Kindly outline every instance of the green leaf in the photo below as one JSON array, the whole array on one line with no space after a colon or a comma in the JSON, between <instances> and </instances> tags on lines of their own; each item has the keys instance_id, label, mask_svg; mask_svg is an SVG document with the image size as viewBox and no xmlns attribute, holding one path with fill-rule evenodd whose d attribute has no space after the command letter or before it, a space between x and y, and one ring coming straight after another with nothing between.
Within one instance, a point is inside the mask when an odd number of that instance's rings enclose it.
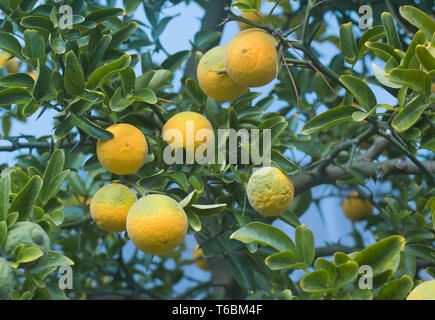
<instances>
[{"instance_id":1,"label":"green leaf","mask_svg":"<svg viewBox=\"0 0 435 320\"><path fill-rule=\"evenodd\" d=\"M199 191L195 190L188 195L181 201L179 203L182 208L184 208L190 206L195 203L198 198L199 193L197 192Z\"/></svg>"},{"instance_id":2,"label":"green leaf","mask_svg":"<svg viewBox=\"0 0 435 320\"><path fill-rule=\"evenodd\" d=\"M337 271L337 276L335 280L335 288L340 288L344 287L349 283L355 280L358 276L359 271L359 267L357 263L352 261L348 261L346 262L338 265L336 269Z\"/></svg>"},{"instance_id":3,"label":"green leaf","mask_svg":"<svg viewBox=\"0 0 435 320\"><path fill-rule=\"evenodd\" d=\"M429 96L431 89L431 80L429 76L426 72L414 69L399 69L395 68L397 69L392 70L390 74L390 79L394 82L408 87L424 95Z\"/></svg>"},{"instance_id":4,"label":"green leaf","mask_svg":"<svg viewBox=\"0 0 435 320\"><path fill-rule=\"evenodd\" d=\"M0 222L5 221L7 220L9 203L10 184L10 180L8 175L6 175L0 178Z\"/></svg>"},{"instance_id":5,"label":"green leaf","mask_svg":"<svg viewBox=\"0 0 435 320\"><path fill-rule=\"evenodd\" d=\"M34 81L28 74L22 73L17 73L15 74L10 74L4 77L0 78L0 86L5 87L33 87L34 85Z\"/></svg>"},{"instance_id":6,"label":"green leaf","mask_svg":"<svg viewBox=\"0 0 435 320\"><path fill-rule=\"evenodd\" d=\"M48 18L44 16L40 15L28 15L30 16L25 16L21 19L20 24L22 26L26 28L27 29L33 29L41 31L41 34L46 35L53 31L54 27L52 21Z\"/></svg>"},{"instance_id":7,"label":"green leaf","mask_svg":"<svg viewBox=\"0 0 435 320\"><path fill-rule=\"evenodd\" d=\"M369 41L374 42L375 42L381 39L385 36L385 30L383 26L373 26L373 27L367 30L361 37L358 42L359 53L359 57L361 57L368 49L365 45L365 43Z\"/></svg>"},{"instance_id":8,"label":"green leaf","mask_svg":"<svg viewBox=\"0 0 435 320\"><path fill-rule=\"evenodd\" d=\"M202 91L197 82L190 78L187 78L185 82L185 87L188 94L192 99L196 106L197 105L202 105L205 99L205 95Z\"/></svg>"},{"instance_id":9,"label":"green leaf","mask_svg":"<svg viewBox=\"0 0 435 320\"><path fill-rule=\"evenodd\" d=\"M375 76L378 81L379 82L383 85L390 88L395 88L399 89L403 87L403 85L397 84L394 82L390 80L390 78L385 75L384 70L380 69L375 63L372 63L372 68Z\"/></svg>"},{"instance_id":10,"label":"green leaf","mask_svg":"<svg viewBox=\"0 0 435 320\"><path fill-rule=\"evenodd\" d=\"M111 49L112 48L116 48L124 42L128 40L132 34L133 35L135 33L138 27L138 23L136 22L131 22L125 26L114 33L112 35L112 40L110 44Z\"/></svg>"},{"instance_id":11,"label":"green leaf","mask_svg":"<svg viewBox=\"0 0 435 320\"><path fill-rule=\"evenodd\" d=\"M49 38L49 42L51 47L55 53L60 55L65 53L66 49L65 43L60 32L57 31L55 32L50 33Z\"/></svg>"},{"instance_id":12,"label":"green leaf","mask_svg":"<svg viewBox=\"0 0 435 320\"><path fill-rule=\"evenodd\" d=\"M302 171L301 167L295 163L278 151L274 149L272 149L271 156L271 160L273 164L274 164L283 171L287 174L291 175L299 172Z\"/></svg>"},{"instance_id":13,"label":"green leaf","mask_svg":"<svg viewBox=\"0 0 435 320\"><path fill-rule=\"evenodd\" d=\"M284 251L268 256L265 260L266 265L272 270L295 269L305 269L309 267L306 263L298 261L296 254L292 251Z\"/></svg>"},{"instance_id":14,"label":"green leaf","mask_svg":"<svg viewBox=\"0 0 435 320\"><path fill-rule=\"evenodd\" d=\"M0 221L0 251L2 250L6 242L7 238L8 226L6 221Z\"/></svg>"},{"instance_id":15,"label":"green leaf","mask_svg":"<svg viewBox=\"0 0 435 320\"><path fill-rule=\"evenodd\" d=\"M189 188L189 184L186 176L183 172L177 171L175 172L171 172L166 175L166 176L177 184L185 191L187 191Z\"/></svg>"},{"instance_id":16,"label":"green leaf","mask_svg":"<svg viewBox=\"0 0 435 320\"><path fill-rule=\"evenodd\" d=\"M311 265L314 259L315 255L315 251L314 236L311 230L304 225L302 225L297 227L295 232L296 252L296 256L298 261L306 264L307 265Z\"/></svg>"},{"instance_id":17,"label":"green leaf","mask_svg":"<svg viewBox=\"0 0 435 320\"><path fill-rule=\"evenodd\" d=\"M86 16L86 21L93 21L98 23L99 22L115 17L119 16L123 16L126 14L125 10L118 8L101 8L103 9L98 9L93 11Z\"/></svg>"},{"instance_id":18,"label":"green leaf","mask_svg":"<svg viewBox=\"0 0 435 320\"><path fill-rule=\"evenodd\" d=\"M88 89L93 90L100 87L107 81L116 74L128 67L131 61L131 55L125 54L116 60L101 67L96 70L89 76L87 86Z\"/></svg>"},{"instance_id":19,"label":"green leaf","mask_svg":"<svg viewBox=\"0 0 435 320\"><path fill-rule=\"evenodd\" d=\"M121 87L119 87L115 92L112 97L109 103L109 106L111 110L116 112L120 112L124 110L128 107L133 104L135 100L132 98L128 98L128 99L124 97L122 91L123 91Z\"/></svg>"},{"instance_id":20,"label":"green leaf","mask_svg":"<svg viewBox=\"0 0 435 320\"><path fill-rule=\"evenodd\" d=\"M358 58L358 50L353 31L353 26L352 22L351 22L340 25L340 40L342 53L344 60L350 64L355 64Z\"/></svg>"},{"instance_id":21,"label":"green leaf","mask_svg":"<svg viewBox=\"0 0 435 320\"><path fill-rule=\"evenodd\" d=\"M394 118L392 122L392 126L399 132L405 131L415 124L419 119L422 114L430 105L430 101L423 96L417 95L403 108L399 112Z\"/></svg>"},{"instance_id":22,"label":"green leaf","mask_svg":"<svg viewBox=\"0 0 435 320\"><path fill-rule=\"evenodd\" d=\"M26 220L32 211L37 198L42 187L43 181L40 176L33 176L28 182L20 192L16 195L11 204L9 208L8 212L18 212L20 221Z\"/></svg>"},{"instance_id":23,"label":"green leaf","mask_svg":"<svg viewBox=\"0 0 435 320\"><path fill-rule=\"evenodd\" d=\"M401 6L399 10L401 16L405 19L410 23L423 31L428 39L430 39L435 31L435 21L430 17L420 10L412 6Z\"/></svg>"},{"instance_id":24,"label":"green leaf","mask_svg":"<svg viewBox=\"0 0 435 320\"><path fill-rule=\"evenodd\" d=\"M217 204L207 205L193 204L190 209L196 214L201 217L209 217L222 213L227 208L227 204Z\"/></svg>"},{"instance_id":25,"label":"green leaf","mask_svg":"<svg viewBox=\"0 0 435 320\"><path fill-rule=\"evenodd\" d=\"M5 90L0 91L0 106L2 106L14 104L20 104L28 102L31 98L30 94L25 89L17 87L13 88L3 89Z\"/></svg>"},{"instance_id":26,"label":"green leaf","mask_svg":"<svg viewBox=\"0 0 435 320\"><path fill-rule=\"evenodd\" d=\"M21 252L16 262L20 264L22 263L26 263L37 260L39 258L43 256L43 252L38 248L32 247L27 247L29 248L24 248Z\"/></svg>"},{"instance_id":27,"label":"green leaf","mask_svg":"<svg viewBox=\"0 0 435 320\"><path fill-rule=\"evenodd\" d=\"M40 198L42 199L42 203L44 203L48 200L48 196L50 193L50 185L54 178L58 176L62 172L65 162L65 158L64 151L60 149L56 149L51 156L43 176L43 184L40 193Z\"/></svg>"},{"instance_id":28,"label":"green leaf","mask_svg":"<svg viewBox=\"0 0 435 320\"><path fill-rule=\"evenodd\" d=\"M251 261L243 255L233 254L229 254L230 269L234 278L247 295L255 295L257 290L253 270L250 266L251 265Z\"/></svg>"},{"instance_id":29,"label":"green leaf","mask_svg":"<svg viewBox=\"0 0 435 320\"><path fill-rule=\"evenodd\" d=\"M427 71L430 71L435 70L435 58L424 45L417 45L415 49L416 54L420 62Z\"/></svg>"},{"instance_id":30,"label":"green leaf","mask_svg":"<svg viewBox=\"0 0 435 320\"><path fill-rule=\"evenodd\" d=\"M158 89L168 82L172 78L174 74L169 70L162 69L156 71L150 81L148 82L147 87L148 88L152 90L156 90Z\"/></svg>"},{"instance_id":31,"label":"green leaf","mask_svg":"<svg viewBox=\"0 0 435 320\"><path fill-rule=\"evenodd\" d=\"M112 39L111 35L103 35L95 47L89 55L88 62L89 60L87 74L89 74L95 70L98 66L99 63L103 57L107 49L108 49Z\"/></svg>"},{"instance_id":32,"label":"green leaf","mask_svg":"<svg viewBox=\"0 0 435 320\"><path fill-rule=\"evenodd\" d=\"M420 244L413 244L411 245L407 245L405 249L405 252L412 255L420 258L430 262L431 263L435 264L435 250L431 248L428 246Z\"/></svg>"},{"instance_id":33,"label":"green leaf","mask_svg":"<svg viewBox=\"0 0 435 320\"><path fill-rule=\"evenodd\" d=\"M208 48L215 42L220 38L222 33L219 31L205 30L201 30L195 34L194 41L195 47L199 50L203 50Z\"/></svg>"},{"instance_id":34,"label":"green leaf","mask_svg":"<svg viewBox=\"0 0 435 320\"><path fill-rule=\"evenodd\" d=\"M53 270L61 266L69 266L74 265L73 261L67 257L55 251L51 250L49 250L47 254L44 258L37 262L36 266L32 268L31 273L35 275L38 275L43 274L49 270Z\"/></svg>"},{"instance_id":35,"label":"green leaf","mask_svg":"<svg viewBox=\"0 0 435 320\"><path fill-rule=\"evenodd\" d=\"M188 219L188 223L191 228L195 231L198 232L201 230L202 226L201 227L201 222L198 216L194 213L189 210L186 210L186 215Z\"/></svg>"},{"instance_id":36,"label":"green leaf","mask_svg":"<svg viewBox=\"0 0 435 320\"><path fill-rule=\"evenodd\" d=\"M150 104L156 104L157 102L157 98L155 94L152 90L146 88L142 88L144 89L137 90L133 96L131 98L136 100L137 101L138 101Z\"/></svg>"},{"instance_id":37,"label":"green leaf","mask_svg":"<svg viewBox=\"0 0 435 320\"><path fill-rule=\"evenodd\" d=\"M389 44L394 48L402 50L401 42L397 32L394 19L392 15L388 12L383 12L381 16L382 21L385 31L386 36Z\"/></svg>"},{"instance_id":38,"label":"green leaf","mask_svg":"<svg viewBox=\"0 0 435 320\"><path fill-rule=\"evenodd\" d=\"M331 291L335 290L331 286L329 282L329 273L325 270L317 270L312 272L305 275L300 281L300 285L303 290L307 292L318 293Z\"/></svg>"},{"instance_id":39,"label":"green leaf","mask_svg":"<svg viewBox=\"0 0 435 320\"><path fill-rule=\"evenodd\" d=\"M415 49L417 45L426 43L425 42L425 37L422 31L420 30L415 33L415 34L407 50L404 58L402 64L402 68L406 69L408 68L410 63L413 58L415 53Z\"/></svg>"},{"instance_id":40,"label":"green leaf","mask_svg":"<svg viewBox=\"0 0 435 320\"><path fill-rule=\"evenodd\" d=\"M191 56L191 51L187 50L183 50L167 57L162 63L162 68L174 71L179 68L182 64L184 62L190 58Z\"/></svg>"},{"instance_id":41,"label":"green leaf","mask_svg":"<svg viewBox=\"0 0 435 320\"><path fill-rule=\"evenodd\" d=\"M363 81L355 77L347 75L340 76L340 81L352 94L361 106L367 111L369 111L374 108L377 104L376 98L374 94L367 84Z\"/></svg>"},{"instance_id":42,"label":"green leaf","mask_svg":"<svg viewBox=\"0 0 435 320\"><path fill-rule=\"evenodd\" d=\"M289 208L283 213L276 217L279 219L296 228L301 225L297 215Z\"/></svg>"},{"instance_id":43,"label":"green leaf","mask_svg":"<svg viewBox=\"0 0 435 320\"><path fill-rule=\"evenodd\" d=\"M383 287L379 292L375 299L378 300L404 300L412 289L413 287L413 280L409 276L405 275L399 279L393 280Z\"/></svg>"},{"instance_id":44,"label":"green leaf","mask_svg":"<svg viewBox=\"0 0 435 320\"><path fill-rule=\"evenodd\" d=\"M71 113L70 116L72 117L75 124L77 126L89 135L97 139L105 140L109 140L113 138L113 134L97 125L85 117L81 117L74 115L76 114Z\"/></svg>"},{"instance_id":45,"label":"green leaf","mask_svg":"<svg viewBox=\"0 0 435 320\"><path fill-rule=\"evenodd\" d=\"M384 239L379 241L357 253L354 258L354 261L358 263L360 266L367 265L371 267L374 272L382 271L403 249L406 243L405 238L396 235Z\"/></svg>"},{"instance_id":46,"label":"green leaf","mask_svg":"<svg viewBox=\"0 0 435 320\"><path fill-rule=\"evenodd\" d=\"M325 129L338 124L346 122L353 121L352 115L353 113L361 110L353 106L340 106L329 110L315 117L309 121L303 126L302 131L305 134L311 134L322 129Z\"/></svg>"},{"instance_id":47,"label":"green leaf","mask_svg":"<svg viewBox=\"0 0 435 320\"><path fill-rule=\"evenodd\" d=\"M235 239L240 241L246 244L247 243L254 242L266 246L270 246L279 251L295 251L295 247L291 239L282 231L277 228L267 224L259 222L251 222L233 233L230 237L230 239Z\"/></svg>"},{"instance_id":48,"label":"green leaf","mask_svg":"<svg viewBox=\"0 0 435 320\"><path fill-rule=\"evenodd\" d=\"M26 30L24 33L24 38L25 46L22 50L22 54L28 58L40 59L45 57L45 42L43 37L39 35L37 31L33 30Z\"/></svg>"},{"instance_id":49,"label":"green leaf","mask_svg":"<svg viewBox=\"0 0 435 320\"><path fill-rule=\"evenodd\" d=\"M47 67L38 60L37 72L37 76L36 81L34 85L33 92L33 96L37 101L41 100L46 96L48 95L50 91L51 81L51 74Z\"/></svg>"},{"instance_id":50,"label":"green leaf","mask_svg":"<svg viewBox=\"0 0 435 320\"><path fill-rule=\"evenodd\" d=\"M67 92L69 94L72 96L76 96L81 94L85 88L85 84L83 71L73 51L69 51L66 55L64 85Z\"/></svg>"},{"instance_id":51,"label":"green leaf","mask_svg":"<svg viewBox=\"0 0 435 320\"><path fill-rule=\"evenodd\" d=\"M22 48L20 43L15 37L8 33L4 32L0 32L0 49L1 49L9 53L14 56L18 57L19 59L24 60L24 58L22 54Z\"/></svg>"}]
</instances>

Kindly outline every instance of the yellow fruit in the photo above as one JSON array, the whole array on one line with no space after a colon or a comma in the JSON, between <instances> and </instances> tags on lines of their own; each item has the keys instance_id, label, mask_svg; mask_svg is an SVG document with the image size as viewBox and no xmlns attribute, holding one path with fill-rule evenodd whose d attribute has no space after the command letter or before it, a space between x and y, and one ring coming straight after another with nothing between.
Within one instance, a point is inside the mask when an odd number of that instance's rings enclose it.
<instances>
[{"instance_id":1,"label":"yellow fruit","mask_svg":"<svg viewBox=\"0 0 435 320\"><path fill-rule=\"evenodd\" d=\"M260 12L255 13L253 12L243 12L241 15L241 17L245 19L253 22L259 24L263 24L266 19L266 17ZM242 22L239 21L238 23L240 30L243 30L251 28L255 28L255 27L246 23ZM258 17L259 15L261 18L261 19Z\"/></svg>"},{"instance_id":2,"label":"yellow fruit","mask_svg":"<svg viewBox=\"0 0 435 320\"><path fill-rule=\"evenodd\" d=\"M248 88L244 86L240 86L233 81L228 75L225 70L224 61L225 46L217 46L207 52L201 59L198 66L197 74L199 85L206 95L216 100L223 101L230 101L236 99L242 95Z\"/></svg>"},{"instance_id":3,"label":"yellow fruit","mask_svg":"<svg viewBox=\"0 0 435 320\"><path fill-rule=\"evenodd\" d=\"M352 222L356 222L365 219L373 214L373 208L372 204L368 200L361 198L356 190L353 190L347 198L343 200L342 205L343 210L347 218L349 218Z\"/></svg>"},{"instance_id":4,"label":"yellow fruit","mask_svg":"<svg viewBox=\"0 0 435 320\"><path fill-rule=\"evenodd\" d=\"M0 55L0 68L4 67L10 74L19 72L20 64L20 62L15 58L11 58L11 56L9 53L5 52L1 52Z\"/></svg>"},{"instance_id":5,"label":"yellow fruit","mask_svg":"<svg viewBox=\"0 0 435 320\"><path fill-rule=\"evenodd\" d=\"M276 216L284 212L290 205L294 197L294 186L290 179L280 170L274 167L263 167L263 168L256 170L251 176L248 182L247 189L247 194L249 202L254 209L265 216Z\"/></svg>"},{"instance_id":6,"label":"yellow fruit","mask_svg":"<svg viewBox=\"0 0 435 320\"><path fill-rule=\"evenodd\" d=\"M105 186L98 190L91 201L90 210L92 218L101 229L108 232L121 232L126 230L126 222L128 213L133 204L137 201L136 194L129 188L121 184L113 183Z\"/></svg>"},{"instance_id":7,"label":"yellow fruit","mask_svg":"<svg viewBox=\"0 0 435 320\"><path fill-rule=\"evenodd\" d=\"M279 70L279 57L277 48L278 42L274 37L265 31L260 29L247 29L236 35L228 44L225 53L224 64L228 74L234 81L240 85L250 87L260 87L269 83L275 79Z\"/></svg>"},{"instance_id":8,"label":"yellow fruit","mask_svg":"<svg viewBox=\"0 0 435 320\"><path fill-rule=\"evenodd\" d=\"M409 295L408 294L407 300L435 300L435 280L430 280L432 281L426 281L422 283L413 289Z\"/></svg>"},{"instance_id":9,"label":"yellow fruit","mask_svg":"<svg viewBox=\"0 0 435 320\"><path fill-rule=\"evenodd\" d=\"M148 151L148 146L144 134L137 128L129 124L116 124L106 129L114 135L114 138L109 140L99 140L97 144L97 156L102 166L112 173L119 175L128 175L137 172L144 164L146 160Z\"/></svg>"},{"instance_id":10,"label":"yellow fruit","mask_svg":"<svg viewBox=\"0 0 435 320\"><path fill-rule=\"evenodd\" d=\"M182 112L177 114L168 120L164 126L162 132L163 139L165 139L168 143L172 143L175 139L174 145L176 149L182 147L186 149L189 146L193 146L195 150L203 143L207 141L207 137L201 137L201 139L196 140L195 138L198 131L204 129L213 131L213 128L208 120L202 115L198 113L194 112ZM180 134L180 139L176 139L169 130L174 129ZM169 135L166 138L165 135ZM183 141L177 141L181 139Z\"/></svg>"},{"instance_id":11,"label":"yellow fruit","mask_svg":"<svg viewBox=\"0 0 435 320\"><path fill-rule=\"evenodd\" d=\"M184 239L186 235L188 227L187 217L182 207L173 199L167 196L158 194L152 194L144 197L137 201L130 209L127 220L127 228L128 236L139 250L152 255L161 255L173 251Z\"/></svg>"},{"instance_id":12,"label":"yellow fruit","mask_svg":"<svg viewBox=\"0 0 435 320\"><path fill-rule=\"evenodd\" d=\"M28 74L32 79L36 81L37 75L34 71L29 72Z\"/></svg>"},{"instance_id":13,"label":"yellow fruit","mask_svg":"<svg viewBox=\"0 0 435 320\"><path fill-rule=\"evenodd\" d=\"M198 244L196 244L193 249L193 259L195 260L195 264L201 269L205 271L207 271L211 270L210 266L209 266L204 258L204 254L202 249L200 248Z\"/></svg>"}]
</instances>

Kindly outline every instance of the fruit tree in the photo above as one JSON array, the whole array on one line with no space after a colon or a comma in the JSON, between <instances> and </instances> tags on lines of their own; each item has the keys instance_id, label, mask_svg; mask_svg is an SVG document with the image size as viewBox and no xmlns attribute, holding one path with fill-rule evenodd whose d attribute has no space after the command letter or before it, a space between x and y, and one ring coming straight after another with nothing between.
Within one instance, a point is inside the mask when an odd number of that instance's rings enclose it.
<instances>
[{"instance_id":1,"label":"fruit tree","mask_svg":"<svg viewBox=\"0 0 435 320\"><path fill-rule=\"evenodd\" d=\"M435 26L433 1L391 0L233 0L62 0L0 0L0 292L0 299L289 299L435 299ZM350 227L348 242L322 240L312 227L323 220L345 219ZM170 31L172 41L185 39L186 46L168 50L165 37ZM191 10L201 13L201 23L184 17ZM183 19L183 29L169 29L176 19ZM308 210L329 214L306 217ZM337 199L334 206L324 207L328 198Z\"/></svg>"}]
</instances>

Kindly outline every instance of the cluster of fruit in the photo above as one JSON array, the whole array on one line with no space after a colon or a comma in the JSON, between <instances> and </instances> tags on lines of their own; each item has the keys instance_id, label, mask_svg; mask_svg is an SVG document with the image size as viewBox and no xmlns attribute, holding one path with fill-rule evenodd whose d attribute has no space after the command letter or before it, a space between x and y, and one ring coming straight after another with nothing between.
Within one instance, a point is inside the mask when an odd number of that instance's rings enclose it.
<instances>
[{"instance_id":1,"label":"cluster of fruit","mask_svg":"<svg viewBox=\"0 0 435 320\"><path fill-rule=\"evenodd\" d=\"M109 232L118 232L127 231L129 237L137 248L146 253L154 255L159 255L167 253L175 249L185 238L187 231L187 217L182 207L173 199L166 195L160 194L154 194L148 195L138 200L136 194L127 186L117 183L111 183L98 190L92 199L90 206L91 215L98 226L103 230ZM119 175L125 175L136 173L145 163L148 151L148 146L144 134L137 128L129 124L120 123L111 126L107 130L113 134L113 138L109 140L98 140L97 145L97 156L102 166L112 173ZM247 186L247 194L249 201L254 209L265 216L276 216L285 211L293 200L294 190L291 180L280 170L274 167L264 167L252 173ZM185 134L187 121L194 121L194 132L206 128L212 130L212 126L205 117L197 113L191 112L183 112L174 116L165 124L163 131L177 129ZM195 149L200 145L205 141L195 141ZM183 146L185 149L187 140L183 135Z\"/></svg>"},{"instance_id":2,"label":"cluster of fruit","mask_svg":"<svg viewBox=\"0 0 435 320\"><path fill-rule=\"evenodd\" d=\"M240 97L251 87L260 87L266 85L275 79L280 69L279 50L278 51L279 44L276 38L264 30L256 28L248 28L239 33L231 39L227 46L217 46L208 51L201 59L198 65L197 74L198 81L201 88L207 96L216 100L223 101L231 101Z\"/></svg>"}]
</instances>

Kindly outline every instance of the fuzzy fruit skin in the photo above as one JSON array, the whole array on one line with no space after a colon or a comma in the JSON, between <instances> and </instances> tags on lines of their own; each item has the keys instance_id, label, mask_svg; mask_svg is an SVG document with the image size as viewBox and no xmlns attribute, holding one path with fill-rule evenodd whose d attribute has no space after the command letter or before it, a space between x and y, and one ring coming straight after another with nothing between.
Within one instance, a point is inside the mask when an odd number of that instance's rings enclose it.
<instances>
[{"instance_id":1,"label":"fuzzy fruit skin","mask_svg":"<svg viewBox=\"0 0 435 320\"><path fill-rule=\"evenodd\" d=\"M274 167L263 167L263 168L256 170L251 176L248 182L247 189L247 193L248 199L252 207L258 212L265 216L277 216L285 211L289 206L293 200L294 196L294 186L290 179L280 170Z\"/></svg>"},{"instance_id":2,"label":"fuzzy fruit skin","mask_svg":"<svg viewBox=\"0 0 435 320\"><path fill-rule=\"evenodd\" d=\"M199 130L205 129L213 131L213 128L208 120L202 115L198 113L194 112L182 112L175 115L167 121L163 128L162 133L162 137L169 143L175 140L174 145L175 149L182 148L180 147L187 149L187 145L192 144L192 141L186 141L190 138L187 135L186 129L190 123L188 122L193 122L193 135L192 139L194 139L193 145L195 150L202 144L208 140L205 138L197 140L196 141L195 137ZM183 141L178 144L174 137L171 137L169 130L176 129L182 136ZM168 134L168 137L165 137L165 134Z\"/></svg>"},{"instance_id":3,"label":"fuzzy fruit skin","mask_svg":"<svg viewBox=\"0 0 435 320\"><path fill-rule=\"evenodd\" d=\"M224 46L217 46L208 51L201 59L198 65L197 74L198 81L201 88L207 96L219 101L231 101L240 97L248 88L244 86L240 86L231 79L226 72L224 65L224 55L226 47Z\"/></svg>"},{"instance_id":4,"label":"fuzzy fruit skin","mask_svg":"<svg viewBox=\"0 0 435 320\"><path fill-rule=\"evenodd\" d=\"M11 267L7 260L3 259L5 258L0 257L0 300L7 300L11 297L14 286L14 275Z\"/></svg>"},{"instance_id":5,"label":"fuzzy fruit skin","mask_svg":"<svg viewBox=\"0 0 435 320\"><path fill-rule=\"evenodd\" d=\"M372 215L373 215L373 207L370 201L361 198L356 190L353 190L348 197L343 200L342 204L342 208L344 213L347 218L353 222L360 221Z\"/></svg>"},{"instance_id":6,"label":"fuzzy fruit skin","mask_svg":"<svg viewBox=\"0 0 435 320\"><path fill-rule=\"evenodd\" d=\"M38 259L39 260L47 254L49 249L49 239L46 233L43 228L39 225L35 223L25 221L23 222L17 222L9 229L6 243L3 249L4 254L7 258L12 259L14 250L18 245L23 244L24 248L35 247L39 249L43 252L43 256ZM26 266L30 267L38 260L27 263L19 265L21 266Z\"/></svg>"},{"instance_id":7,"label":"fuzzy fruit skin","mask_svg":"<svg viewBox=\"0 0 435 320\"><path fill-rule=\"evenodd\" d=\"M279 70L278 41L271 35L263 30L255 28L256 29L247 29L237 34L228 44L225 53L224 64L228 74L234 81L240 85L250 87L260 87L269 83L275 79Z\"/></svg>"},{"instance_id":8,"label":"fuzzy fruit skin","mask_svg":"<svg viewBox=\"0 0 435 320\"><path fill-rule=\"evenodd\" d=\"M407 300L435 300L435 280L430 280L432 281L426 281L422 283L413 289L410 293L407 298Z\"/></svg>"},{"instance_id":9,"label":"fuzzy fruit skin","mask_svg":"<svg viewBox=\"0 0 435 320\"><path fill-rule=\"evenodd\" d=\"M128 236L139 250L152 255L162 255L171 252L182 243L187 233L188 227L187 217L182 207L173 199L165 195L153 194L144 197L138 200L132 207L129 212L127 220L127 228Z\"/></svg>"},{"instance_id":10,"label":"fuzzy fruit skin","mask_svg":"<svg viewBox=\"0 0 435 320\"><path fill-rule=\"evenodd\" d=\"M205 271L210 271L211 269L210 265L208 264L204 258L204 254L202 249L200 248L198 244L196 244L193 249L193 251L192 255L194 260L197 267Z\"/></svg>"},{"instance_id":11,"label":"fuzzy fruit skin","mask_svg":"<svg viewBox=\"0 0 435 320\"><path fill-rule=\"evenodd\" d=\"M126 222L128 213L131 207L137 200L136 194L129 188L121 184L114 183L105 186L98 190L92 199L90 206L90 211L93 219L102 230L109 232L121 232L126 230Z\"/></svg>"},{"instance_id":12,"label":"fuzzy fruit skin","mask_svg":"<svg viewBox=\"0 0 435 320\"><path fill-rule=\"evenodd\" d=\"M97 156L102 166L112 173L119 175L128 175L137 172L145 163L148 153L148 146L144 134L137 128L129 124L120 123L110 126L107 130L113 134L115 138L108 140L98 140L97 145Z\"/></svg>"},{"instance_id":13,"label":"fuzzy fruit skin","mask_svg":"<svg viewBox=\"0 0 435 320\"><path fill-rule=\"evenodd\" d=\"M266 18L264 14L260 12L254 13L256 12L243 12L241 15L241 17L245 19L253 22L259 24L260 24L267 19ZM252 28L256 28L255 27L246 23L238 21L238 25L241 31L242 30L243 31L244 30ZM257 14L263 19L261 21Z\"/></svg>"}]
</instances>

